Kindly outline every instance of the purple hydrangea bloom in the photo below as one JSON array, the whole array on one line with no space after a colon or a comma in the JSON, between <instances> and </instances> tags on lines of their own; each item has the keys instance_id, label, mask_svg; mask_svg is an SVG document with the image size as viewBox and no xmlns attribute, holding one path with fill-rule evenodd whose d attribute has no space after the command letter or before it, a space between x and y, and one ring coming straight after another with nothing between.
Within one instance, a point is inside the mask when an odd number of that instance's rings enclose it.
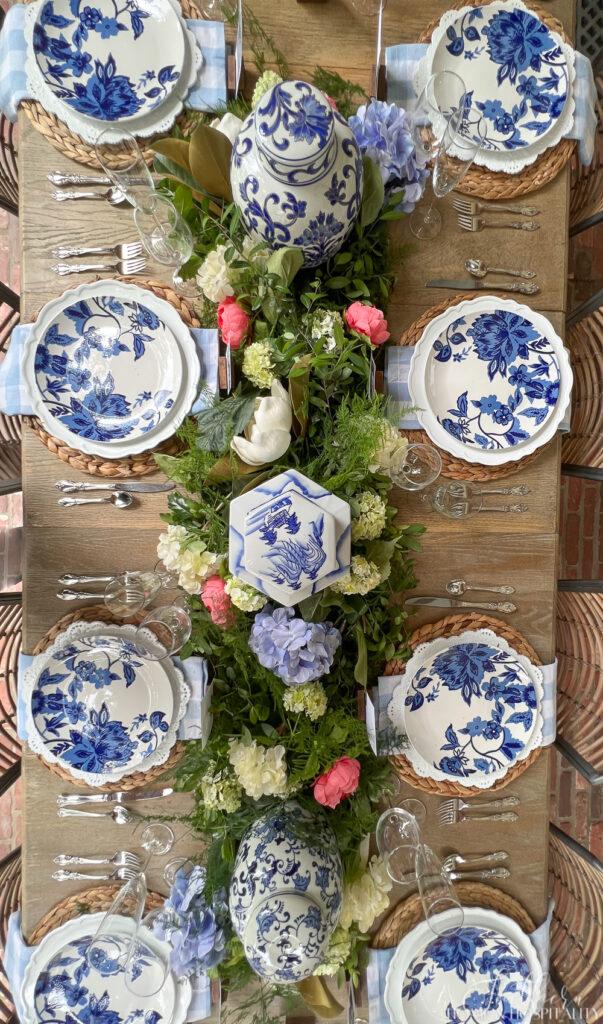
<instances>
[{"instance_id":1,"label":"purple hydrangea bloom","mask_svg":"<svg viewBox=\"0 0 603 1024\"><path fill-rule=\"evenodd\" d=\"M225 935L222 927L225 911L225 904L218 902L211 906L207 904L204 894L206 871L197 864L192 869L184 867L178 870L169 897L165 902L163 911L154 921L154 932L159 938L167 941L171 945L170 965L177 977L189 976L206 970L216 965L225 956Z\"/></svg>"},{"instance_id":2,"label":"purple hydrangea bloom","mask_svg":"<svg viewBox=\"0 0 603 1024\"><path fill-rule=\"evenodd\" d=\"M249 642L261 665L269 669L282 678L287 685L298 686L319 678L330 671L334 656L341 642L341 632L328 622L314 623L295 617L293 609L267 606L255 616Z\"/></svg>"},{"instance_id":3,"label":"purple hydrangea bloom","mask_svg":"<svg viewBox=\"0 0 603 1024\"><path fill-rule=\"evenodd\" d=\"M369 157L378 165L387 195L400 192L400 208L407 212L411 212L423 193L428 174L425 155L417 153L412 135L412 120L404 109L395 105L373 99L369 103L360 107L355 115L349 118L349 123L361 151Z\"/></svg>"}]
</instances>

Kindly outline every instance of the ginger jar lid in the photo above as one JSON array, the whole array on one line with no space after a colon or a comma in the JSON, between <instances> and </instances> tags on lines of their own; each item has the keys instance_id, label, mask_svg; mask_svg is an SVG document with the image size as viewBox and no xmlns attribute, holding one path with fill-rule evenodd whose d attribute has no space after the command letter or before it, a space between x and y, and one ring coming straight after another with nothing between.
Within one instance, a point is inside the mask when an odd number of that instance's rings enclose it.
<instances>
[{"instance_id":1,"label":"ginger jar lid","mask_svg":"<svg viewBox=\"0 0 603 1024\"><path fill-rule=\"evenodd\" d=\"M301 81L287 81L273 86L262 98L254 114L255 135L257 147L269 163L275 162L280 167L287 165L297 168L311 164L330 150L335 136L333 111L324 94L308 83Z\"/></svg>"}]
</instances>

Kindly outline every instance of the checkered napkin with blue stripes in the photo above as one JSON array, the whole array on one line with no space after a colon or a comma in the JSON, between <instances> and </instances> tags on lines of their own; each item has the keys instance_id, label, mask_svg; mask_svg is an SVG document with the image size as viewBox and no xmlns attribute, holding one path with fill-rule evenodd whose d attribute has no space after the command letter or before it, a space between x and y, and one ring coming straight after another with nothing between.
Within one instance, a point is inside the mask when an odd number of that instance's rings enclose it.
<instances>
[{"instance_id":1,"label":"checkered napkin with blue stripes","mask_svg":"<svg viewBox=\"0 0 603 1024\"><path fill-rule=\"evenodd\" d=\"M33 415L33 409L23 375L23 358L26 342L32 328L31 324L17 326L13 329L7 353L0 367L0 412L9 415ZM191 328L190 332L195 342L201 368L200 391L190 411L195 414L210 406L219 386L219 333L217 329Z\"/></svg>"},{"instance_id":2,"label":"checkered napkin with blue stripes","mask_svg":"<svg viewBox=\"0 0 603 1024\"><path fill-rule=\"evenodd\" d=\"M597 95L592 66L588 58L575 50L575 79L573 89L575 108L573 124L568 137L578 141L580 160L585 167L593 160L597 123L596 105ZM388 100L401 106L410 113L416 106L417 98L412 84L417 65L427 52L428 44L400 44L386 48L385 59Z\"/></svg>"},{"instance_id":3,"label":"checkered napkin with blue stripes","mask_svg":"<svg viewBox=\"0 0 603 1024\"><path fill-rule=\"evenodd\" d=\"M203 58L197 79L186 99L185 105L191 109L208 112L218 110L225 106L227 98L226 48L223 22L190 19L185 23L195 38ZM26 57L26 47L23 28L26 4L14 4L7 12L0 37L0 109L10 121L16 121L18 105L22 100L31 98L25 69Z\"/></svg>"}]
</instances>

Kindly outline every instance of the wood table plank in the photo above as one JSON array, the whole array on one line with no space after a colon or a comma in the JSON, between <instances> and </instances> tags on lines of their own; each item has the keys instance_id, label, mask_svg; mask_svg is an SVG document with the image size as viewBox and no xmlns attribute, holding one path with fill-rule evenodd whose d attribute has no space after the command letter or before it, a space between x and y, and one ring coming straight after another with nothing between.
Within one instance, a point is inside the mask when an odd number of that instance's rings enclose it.
<instances>
[{"instance_id":1,"label":"wood table plank","mask_svg":"<svg viewBox=\"0 0 603 1024\"><path fill-rule=\"evenodd\" d=\"M558 438L529 465L504 481L528 483L530 512L520 516L484 515L454 525L425 510L418 496L399 492L396 498L402 520L425 522L428 527L417 562L419 593L443 593L446 581L456 576L516 585L518 612L507 619L524 633L544 661L554 658L554 609L556 578L560 447ZM57 509L54 482L62 477L84 478L54 458L28 429L23 442L23 479L25 510L24 607L24 651L31 651L39 639L69 607L56 599L57 577L64 571L119 571L153 565L164 497L148 495L130 510ZM432 277L463 277L463 260L471 254L492 263L530 266L538 271L541 293L526 304L543 311L561 331L565 306L569 173L566 168L553 182L524 200L541 208L540 230L532 235L516 232L487 231L472 236L459 231L449 205L443 202L444 228L437 242L412 241L412 250L399 272L390 312L392 331L403 331L418 315L451 293L425 289L425 282ZM45 176L50 170L81 171L81 167L63 157L35 131L24 114L20 114L20 157L22 260L22 319L31 321L45 302L88 278L60 279L52 275L50 249L60 243L116 243L136 238L130 209L86 202L61 205L50 199L51 187ZM57 822L55 796L66 787L26 750L23 760L24 820L23 869L23 925L26 936L40 918L59 898L83 887L79 882L70 887L51 881L52 859L58 852L113 851L120 848L137 848L137 832L101 820ZM433 814L438 798L425 797L430 817L425 834L438 852L508 849L514 874L503 887L520 899L538 922L546 915L547 892L548 806L548 754L545 750L536 763L514 783L512 789L521 796L520 820L514 825L437 828ZM330 0L324 4L276 4L271 0L252 0L252 8L285 53L293 56L292 72L305 75L316 63L330 67L368 87L373 56L373 34L364 14L348 0ZM405 0L388 0L384 43L414 40L426 24L447 9L444 0L429 0L411 5ZM545 8L573 31L575 0L552 0ZM199 851L200 840L190 835L179 841L174 854ZM161 807L169 813L184 813L189 803L180 796ZM151 885L161 887L161 860L151 863ZM440 616L424 608L413 622L430 621ZM165 280L165 272L156 266L149 273ZM408 241L408 225L402 224L400 238ZM394 890L392 903L402 895Z\"/></svg>"}]
</instances>

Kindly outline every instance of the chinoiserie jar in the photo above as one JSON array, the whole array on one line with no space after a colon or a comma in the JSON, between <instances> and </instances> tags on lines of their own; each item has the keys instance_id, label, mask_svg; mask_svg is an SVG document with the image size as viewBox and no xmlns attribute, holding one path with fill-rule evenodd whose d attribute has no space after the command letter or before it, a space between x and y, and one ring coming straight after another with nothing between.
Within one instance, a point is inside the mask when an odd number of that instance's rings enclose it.
<instances>
[{"instance_id":1,"label":"chinoiserie jar","mask_svg":"<svg viewBox=\"0 0 603 1024\"><path fill-rule=\"evenodd\" d=\"M231 167L231 181L234 200L240 209L249 232L273 248L302 247L306 266L317 266L338 251L356 219L361 205L363 171L362 158L353 134L344 118L332 108L326 96L310 84L300 81L288 81L274 86L262 98L258 106L245 121L234 146Z\"/></svg>"},{"instance_id":2,"label":"chinoiserie jar","mask_svg":"<svg viewBox=\"0 0 603 1024\"><path fill-rule=\"evenodd\" d=\"M324 959L331 934L339 919L342 895L342 865L333 831L322 814L314 815L294 802L288 802L259 818L247 831L241 841L230 886L229 903L232 924L244 947L246 957L257 974L281 983L295 983L311 975Z\"/></svg>"}]
</instances>

